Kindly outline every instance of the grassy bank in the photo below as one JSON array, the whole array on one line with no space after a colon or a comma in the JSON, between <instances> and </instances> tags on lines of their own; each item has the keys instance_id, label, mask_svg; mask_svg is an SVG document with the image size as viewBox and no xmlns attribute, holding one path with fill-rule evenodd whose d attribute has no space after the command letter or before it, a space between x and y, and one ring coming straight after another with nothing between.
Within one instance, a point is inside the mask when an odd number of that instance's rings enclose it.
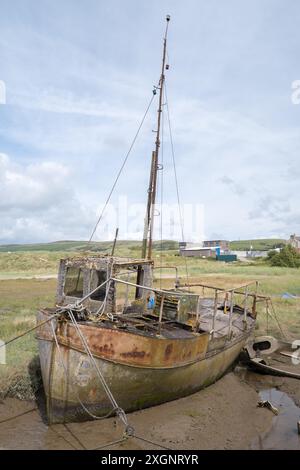
<instances>
[{"instance_id":1,"label":"grassy bank","mask_svg":"<svg viewBox=\"0 0 300 470\"><path fill-rule=\"evenodd\" d=\"M187 259L179 257L176 250L169 250L164 252L155 251L154 255L157 265L178 266L180 275L184 278L185 272L185 263L187 262L191 282L200 282L227 288L241 285L253 280L258 280L260 293L271 296L280 324L289 338L295 339L300 337L300 299L281 299L284 292L300 295L300 269L271 267L259 262L227 264L209 260L191 258ZM21 333L35 324L35 317L37 309L42 306L52 306L54 302L56 283L56 279L6 279L25 275L30 276L41 274L46 275L56 273L59 259L65 255L70 255L75 252L34 251L28 252L0 253L0 300L0 338L5 341ZM40 379L36 372L38 364L36 360L37 352L37 345L34 332L7 346L7 365L0 365L0 393L27 398L32 397ZM135 245L119 247L118 255L139 257L139 247ZM257 333L262 334L266 333L267 323L263 305L260 304ZM163 277L163 287L172 286L175 271L170 268L162 271ZM278 334L276 322L270 319L269 330L271 334ZM158 268L155 275L160 276Z\"/></svg>"},{"instance_id":2,"label":"grassy bank","mask_svg":"<svg viewBox=\"0 0 300 470\"><path fill-rule=\"evenodd\" d=\"M1 300L0 309L0 336L1 340L6 341L20 334L35 325L35 320L37 309L42 306L49 305L53 305L56 285L56 279L45 280L15 279L17 280L4 280L0 281L0 296ZM35 339L35 333L33 332L25 336L10 344L6 347L6 365L0 365L0 396L7 394L21 398L33 398L35 392L39 385L38 363L36 359L37 353L37 343Z\"/></svg>"}]
</instances>

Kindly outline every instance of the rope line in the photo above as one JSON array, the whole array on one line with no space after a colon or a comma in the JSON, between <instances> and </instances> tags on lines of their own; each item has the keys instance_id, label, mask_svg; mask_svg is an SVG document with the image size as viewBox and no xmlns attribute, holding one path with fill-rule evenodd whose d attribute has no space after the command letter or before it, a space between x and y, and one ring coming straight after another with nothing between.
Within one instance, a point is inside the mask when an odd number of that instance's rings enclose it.
<instances>
[{"instance_id":1,"label":"rope line","mask_svg":"<svg viewBox=\"0 0 300 470\"><path fill-rule=\"evenodd\" d=\"M127 417L123 409L119 407L102 373L99 368L93 355L92 354L85 338L81 331L71 310L69 310L69 316L79 336L88 356L89 356L93 364L104 390L108 397L116 414L125 426L125 432L130 434L134 430L129 426L128 422Z\"/></svg>"},{"instance_id":2,"label":"rope line","mask_svg":"<svg viewBox=\"0 0 300 470\"><path fill-rule=\"evenodd\" d=\"M135 434L132 436L124 436L123 438L116 440L110 442L101 446L95 448L90 450L100 450L108 447L117 445L127 440L131 439L135 439L140 440L147 443L161 448L167 450L174 450L174 449L164 446L158 443L137 435Z\"/></svg>"},{"instance_id":3,"label":"rope line","mask_svg":"<svg viewBox=\"0 0 300 470\"><path fill-rule=\"evenodd\" d=\"M170 113L168 101L167 89L166 80L164 83L166 102L167 113L167 117L169 132L171 147L172 160L174 173L177 200L179 215L181 231L182 241L184 242L185 241L184 232L184 222L181 207L178 180L175 155L174 147L172 130L171 125ZM188 271L187 260L184 256L187 283L189 284L189 275Z\"/></svg>"},{"instance_id":4,"label":"rope line","mask_svg":"<svg viewBox=\"0 0 300 470\"><path fill-rule=\"evenodd\" d=\"M144 438L140 436L134 435L133 438L135 438L145 442L159 447L166 450L175 450L173 449L172 449L157 443L148 439Z\"/></svg>"},{"instance_id":5,"label":"rope line","mask_svg":"<svg viewBox=\"0 0 300 470\"><path fill-rule=\"evenodd\" d=\"M120 168L118 172L115 180L107 198L103 208L93 229L90 237L88 242L88 246L90 244L95 233L98 227L98 226L102 219L105 211L115 188L119 179L128 159L132 149L136 141L140 131L142 127L149 110L155 97L155 94L152 94L152 96L141 121L139 125L138 129L132 141L128 151Z\"/></svg>"},{"instance_id":6,"label":"rope line","mask_svg":"<svg viewBox=\"0 0 300 470\"><path fill-rule=\"evenodd\" d=\"M81 406L88 415L92 418L96 420L101 420L110 417L115 410L113 409L103 417L98 417L88 410L80 398L78 393L76 390L76 396ZM68 371L63 359L61 349L59 345L56 333L53 324L53 322L51 322L52 329L57 349L58 349L60 361L64 369L66 376L67 377L69 376ZM74 386L75 384L74 380L71 380L72 385Z\"/></svg>"},{"instance_id":7,"label":"rope line","mask_svg":"<svg viewBox=\"0 0 300 470\"><path fill-rule=\"evenodd\" d=\"M50 318L27 330L21 334L11 339L6 342L0 344L0 348L4 347L16 340L35 330L44 324L52 320L56 315L52 315Z\"/></svg>"},{"instance_id":8,"label":"rope line","mask_svg":"<svg viewBox=\"0 0 300 470\"><path fill-rule=\"evenodd\" d=\"M128 439L127 437L123 437L123 438L113 441L110 442L106 444L93 449L90 450L100 450L110 446L114 446L118 444L123 442Z\"/></svg>"},{"instance_id":9,"label":"rope line","mask_svg":"<svg viewBox=\"0 0 300 470\"><path fill-rule=\"evenodd\" d=\"M286 339L286 335L285 334L277 317L277 316L271 297L270 299L270 303L271 307L274 317L274 318L281 333L282 337Z\"/></svg>"},{"instance_id":10,"label":"rope line","mask_svg":"<svg viewBox=\"0 0 300 470\"><path fill-rule=\"evenodd\" d=\"M37 410L39 409L36 407L35 407L28 410L17 415L6 418L0 421L0 424L3 424L10 421L18 418L25 415Z\"/></svg>"}]
</instances>

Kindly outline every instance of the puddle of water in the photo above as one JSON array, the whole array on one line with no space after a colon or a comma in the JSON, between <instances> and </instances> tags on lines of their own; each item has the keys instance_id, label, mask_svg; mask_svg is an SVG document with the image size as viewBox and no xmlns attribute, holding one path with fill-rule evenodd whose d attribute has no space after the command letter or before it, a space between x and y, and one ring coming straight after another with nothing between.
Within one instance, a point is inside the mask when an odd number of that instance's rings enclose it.
<instances>
[{"instance_id":1,"label":"puddle of water","mask_svg":"<svg viewBox=\"0 0 300 470\"><path fill-rule=\"evenodd\" d=\"M300 436L297 429L297 422L300 421L300 408L296 406L293 400L285 393L273 388L265 390L259 392L261 400L268 400L278 409L279 413L277 416L274 416L271 429L265 434L257 436L251 445L251 449L260 449L269 450L273 449L292 450L300 450Z\"/></svg>"}]
</instances>

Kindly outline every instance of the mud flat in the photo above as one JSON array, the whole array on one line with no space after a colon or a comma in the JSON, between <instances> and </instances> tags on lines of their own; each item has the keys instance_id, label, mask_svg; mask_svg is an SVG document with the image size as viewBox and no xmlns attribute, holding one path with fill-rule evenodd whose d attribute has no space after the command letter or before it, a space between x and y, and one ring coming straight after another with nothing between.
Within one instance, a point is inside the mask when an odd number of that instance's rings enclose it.
<instances>
[{"instance_id":1,"label":"mud flat","mask_svg":"<svg viewBox=\"0 0 300 470\"><path fill-rule=\"evenodd\" d=\"M257 392L268 389L277 389L287 394L294 402L300 408L300 382L298 379L283 377L267 375L251 372L241 368L237 373L238 376L249 385L255 388Z\"/></svg>"},{"instance_id":2,"label":"mud flat","mask_svg":"<svg viewBox=\"0 0 300 470\"><path fill-rule=\"evenodd\" d=\"M257 407L259 396L254 387L246 383L233 373L229 373L216 383L204 390L188 397L144 410L132 413L128 415L129 422L134 426L137 435L170 449L243 449L250 448L252 443L257 436L268 431L271 426L273 415L269 410ZM6 449L94 449L114 440L119 439L122 434L122 428L115 418L98 421L60 425L47 426L43 417L43 413L34 402L26 402L9 398L0 403L0 447ZM105 449L160 449L158 445L152 444L133 438L113 446L109 446Z\"/></svg>"},{"instance_id":3,"label":"mud flat","mask_svg":"<svg viewBox=\"0 0 300 470\"><path fill-rule=\"evenodd\" d=\"M269 401L277 409L278 415L273 415L272 424L268 430L258 434L251 444L250 449L259 449L270 450L274 449L293 450L300 450L300 436L298 433L298 423L300 420L300 381L293 378L265 375L249 371L244 367L238 366L235 371L237 376L243 381L254 388L259 395L261 401Z\"/></svg>"}]
</instances>

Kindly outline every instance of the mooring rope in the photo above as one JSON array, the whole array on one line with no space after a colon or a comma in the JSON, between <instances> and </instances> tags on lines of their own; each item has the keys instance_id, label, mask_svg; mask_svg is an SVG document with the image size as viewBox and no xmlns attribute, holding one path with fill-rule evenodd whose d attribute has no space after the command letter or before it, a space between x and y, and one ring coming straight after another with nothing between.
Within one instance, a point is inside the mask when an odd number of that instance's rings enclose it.
<instances>
[{"instance_id":1,"label":"mooring rope","mask_svg":"<svg viewBox=\"0 0 300 470\"><path fill-rule=\"evenodd\" d=\"M162 445L150 440L140 436L135 435L132 437L145 442L159 447L166 450L175 450L168 447Z\"/></svg>"},{"instance_id":2,"label":"mooring rope","mask_svg":"<svg viewBox=\"0 0 300 470\"><path fill-rule=\"evenodd\" d=\"M121 420L125 427L125 431L126 435L132 435L134 429L130 426L129 426L126 414L123 409L119 406L114 397L103 375L98 366L94 357L91 352L87 342L78 325L72 311L69 309L69 314L71 321L76 329L79 336L87 354L90 358L93 364L102 385L112 405L114 411L120 420Z\"/></svg>"},{"instance_id":3,"label":"mooring rope","mask_svg":"<svg viewBox=\"0 0 300 470\"><path fill-rule=\"evenodd\" d=\"M128 439L128 437L124 437L117 440L115 440L101 446L91 449L89 450L101 450L108 447L117 445L118 444L123 442Z\"/></svg>"},{"instance_id":4,"label":"mooring rope","mask_svg":"<svg viewBox=\"0 0 300 470\"><path fill-rule=\"evenodd\" d=\"M277 317L277 315L271 298L269 298L271 307L274 317L275 320L281 333L284 339L285 338L286 340L286 336ZM270 316L272 317L271 313Z\"/></svg>"},{"instance_id":5,"label":"mooring rope","mask_svg":"<svg viewBox=\"0 0 300 470\"><path fill-rule=\"evenodd\" d=\"M55 316L56 318L56 314L55 314L51 316L51 317L44 321L31 328L27 330L21 334L11 339L6 342L2 343L0 343L0 348L4 347L18 339L35 330L41 326L52 320Z\"/></svg>"},{"instance_id":6,"label":"mooring rope","mask_svg":"<svg viewBox=\"0 0 300 470\"><path fill-rule=\"evenodd\" d=\"M112 410L106 416L99 417L90 412L84 404L77 393L76 394L81 406L93 419L100 420L108 418L114 411L125 426L125 432L123 437L93 449L91 450L100 450L108 447L117 445L130 438L140 440L166 450L173 450L167 447L136 434L135 433L135 429L131 426L129 426L126 414L123 409L119 407L102 374L96 363L87 343L86 342L84 336L81 332L72 311L70 309L69 314L70 318L78 333L82 341L87 354L93 362L93 364L99 376L102 385L113 404ZM55 330L52 321L51 325L56 345L58 349L61 362L67 377L67 369L63 360L62 355ZM73 380L71 384L75 385Z\"/></svg>"},{"instance_id":7,"label":"mooring rope","mask_svg":"<svg viewBox=\"0 0 300 470\"><path fill-rule=\"evenodd\" d=\"M101 450L108 447L113 446L120 444L125 441L127 441L130 439L134 439L139 440L158 447L167 450L174 450L174 449L164 446L163 445L135 434L131 436L124 436L124 437L117 440L112 441L108 443L92 449L90 450Z\"/></svg>"},{"instance_id":8,"label":"mooring rope","mask_svg":"<svg viewBox=\"0 0 300 470\"><path fill-rule=\"evenodd\" d=\"M76 391L75 390L76 396L81 406L88 415L92 418L96 420L100 420L105 419L111 416L115 411L113 408L109 413L108 412L105 416L99 417L95 415L91 412L86 407L80 398L78 392ZM55 330L52 322L51 321L51 325L56 345L57 348L59 353L60 361L64 369L66 376L67 378L68 376L68 371L63 359L62 353L60 348ZM72 385L75 386L75 381L71 380Z\"/></svg>"}]
</instances>

